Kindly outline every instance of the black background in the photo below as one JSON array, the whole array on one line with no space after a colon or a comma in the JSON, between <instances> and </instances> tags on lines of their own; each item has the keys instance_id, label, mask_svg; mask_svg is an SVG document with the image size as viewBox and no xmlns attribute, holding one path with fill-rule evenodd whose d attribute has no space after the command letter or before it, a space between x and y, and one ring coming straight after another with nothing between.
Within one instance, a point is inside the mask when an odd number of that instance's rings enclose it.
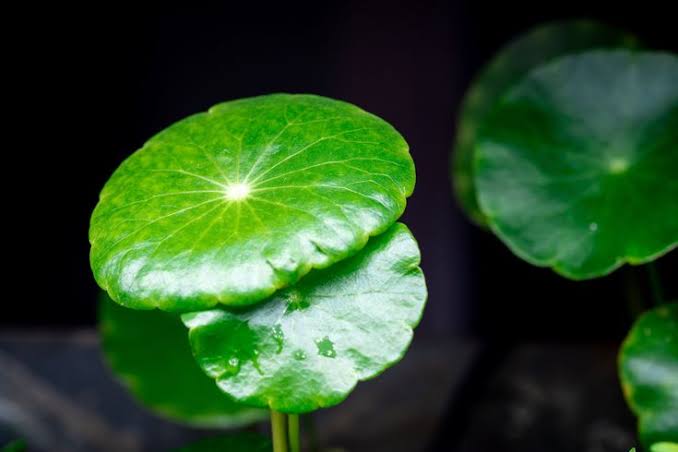
<instances>
[{"instance_id":1,"label":"black background","mask_svg":"<svg viewBox=\"0 0 678 452\"><path fill-rule=\"evenodd\" d=\"M448 162L460 101L474 74L504 43L539 23L556 19L591 18L634 32L648 47L678 52L675 15L666 2L644 2L627 6L588 2L550 2L532 3L476 1L451 2L421 1L411 3L346 1L338 3L293 4L231 3L180 8L101 5L95 8L35 7L13 25L19 25L8 42L17 80L6 86L6 94L20 97L6 136L15 139L4 151L19 156L18 164L5 167L5 178L12 181L5 217L14 233L6 236L9 247L18 249L6 261L5 277L8 288L0 319L2 327L62 327L94 325L97 288L89 270L87 233L89 217L101 187L118 164L150 136L175 121L221 101L274 92L313 93L350 101L392 123L408 140L417 168L419 182L403 218L420 242L430 293L429 303L419 334L434 336L469 334L489 338L567 341L618 340L625 334L631 318L627 309L627 292L647 296L646 274L642 268L623 268L605 279L572 283L545 269L534 268L512 255L497 239L468 223L454 201L448 173ZM675 252L658 262L668 295L677 296Z\"/></svg>"}]
</instances>

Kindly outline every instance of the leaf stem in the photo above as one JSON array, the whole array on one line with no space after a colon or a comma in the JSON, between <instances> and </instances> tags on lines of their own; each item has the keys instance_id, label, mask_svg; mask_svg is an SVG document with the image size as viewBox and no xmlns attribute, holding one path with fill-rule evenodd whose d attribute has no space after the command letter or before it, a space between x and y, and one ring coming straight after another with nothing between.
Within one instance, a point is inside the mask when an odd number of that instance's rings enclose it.
<instances>
[{"instance_id":1,"label":"leaf stem","mask_svg":"<svg viewBox=\"0 0 678 452\"><path fill-rule=\"evenodd\" d=\"M294 414L290 414L288 417L288 432L290 448L290 452L300 452L300 440L299 415Z\"/></svg>"},{"instance_id":2,"label":"leaf stem","mask_svg":"<svg viewBox=\"0 0 678 452\"><path fill-rule=\"evenodd\" d=\"M277 411L271 410L271 422L273 442L273 452L288 452L287 435L286 415Z\"/></svg>"},{"instance_id":3,"label":"leaf stem","mask_svg":"<svg viewBox=\"0 0 678 452\"><path fill-rule=\"evenodd\" d=\"M663 294L660 278L658 271L654 262L651 262L646 265L650 282L650 285L655 306L656 305L661 305L664 299Z\"/></svg>"}]
</instances>

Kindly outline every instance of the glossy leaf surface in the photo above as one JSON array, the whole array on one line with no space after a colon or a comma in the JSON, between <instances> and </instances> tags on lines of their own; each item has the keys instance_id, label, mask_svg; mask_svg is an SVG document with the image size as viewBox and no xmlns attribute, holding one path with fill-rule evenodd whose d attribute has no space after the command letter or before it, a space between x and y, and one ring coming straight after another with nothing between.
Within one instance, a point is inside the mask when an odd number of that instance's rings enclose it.
<instances>
[{"instance_id":1,"label":"glossy leaf surface","mask_svg":"<svg viewBox=\"0 0 678 452\"><path fill-rule=\"evenodd\" d=\"M661 306L646 313L637 320L623 344L620 352L619 361L620 376L625 397L639 419L639 434L642 443L654 452L675 450L678 442L678 302Z\"/></svg>"},{"instance_id":2,"label":"glossy leaf surface","mask_svg":"<svg viewBox=\"0 0 678 452\"><path fill-rule=\"evenodd\" d=\"M265 419L269 416L266 411L240 405L219 390L214 381L205 375L197 365L192 355L187 338L187 331L178 316L160 311L139 311L127 309L118 305L102 294L99 307L99 318L102 347L109 366L131 392L144 406L165 417L181 422L199 426L222 427L238 426Z\"/></svg>"},{"instance_id":3,"label":"glossy leaf surface","mask_svg":"<svg viewBox=\"0 0 678 452\"><path fill-rule=\"evenodd\" d=\"M242 432L239 433L206 438L192 444L175 450L175 452L272 452L272 444L270 440L264 436L249 432Z\"/></svg>"},{"instance_id":4,"label":"glossy leaf surface","mask_svg":"<svg viewBox=\"0 0 678 452\"><path fill-rule=\"evenodd\" d=\"M605 275L626 262L636 264L650 261L674 248L678 242L678 81L678 57L663 53L619 51L592 51L560 59L532 71L503 98L481 128L476 151L476 181L480 205L492 229L516 254L535 265L551 267L566 277L581 279Z\"/></svg>"},{"instance_id":5,"label":"glossy leaf surface","mask_svg":"<svg viewBox=\"0 0 678 452\"><path fill-rule=\"evenodd\" d=\"M650 449L650 452L678 452L678 443L674 443L662 442L661 443L657 443L652 445Z\"/></svg>"},{"instance_id":6,"label":"glossy leaf surface","mask_svg":"<svg viewBox=\"0 0 678 452\"><path fill-rule=\"evenodd\" d=\"M459 203L469 217L478 224L485 224L485 218L477 203L475 184L473 173L474 149L476 142L478 127L484 120L494 105L505 92L532 69L564 55L601 47L636 47L637 43L634 37L619 30L587 20L572 20L541 25L522 35L501 49L475 79L467 92L460 112L452 163L452 177L455 191Z\"/></svg>"},{"instance_id":7,"label":"glossy leaf surface","mask_svg":"<svg viewBox=\"0 0 678 452\"><path fill-rule=\"evenodd\" d=\"M402 213L415 181L414 167L405 141L388 123L352 105L316 96L279 94L227 102L187 118L158 133L117 169L103 189L90 223L91 264L99 285L108 291L115 301L132 308L190 312L221 304L233 306L255 304L279 289L292 284L313 268L324 268L359 251L371 236L385 231Z\"/></svg>"},{"instance_id":8,"label":"glossy leaf surface","mask_svg":"<svg viewBox=\"0 0 678 452\"><path fill-rule=\"evenodd\" d=\"M287 413L300 413L334 405L342 401L358 381L372 378L403 357L412 337L412 329L419 321L426 300L426 286L419 265L420 256L416 242L404 225L396 224L385 233L371 239L362 252L327 269L311 273L293 287L279 292L265 302L242 312L235 312L218 309L182 315L189 328L193 354L207 374L216 379L222 390L242 402Z\"/></svg>"}]
</instances>

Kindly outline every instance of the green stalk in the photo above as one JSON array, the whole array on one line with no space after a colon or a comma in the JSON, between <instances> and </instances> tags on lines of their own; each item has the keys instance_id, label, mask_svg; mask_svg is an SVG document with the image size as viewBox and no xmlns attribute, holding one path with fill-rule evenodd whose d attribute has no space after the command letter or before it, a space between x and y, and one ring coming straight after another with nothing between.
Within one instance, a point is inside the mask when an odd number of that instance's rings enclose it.
<instances>
[{"instance_id":1,"label":"green stalk","mask_svg":"<svg viewBox=\"0 0 678 452\"><path fill-rule=\"evenodd\" d=\"M290 447L290 452L300 452L300 436L299 419L299 415L294 414L290 414L288 417L288 432Z\"/></svg>"},{"instance_id":2,"label":"green stalk","mask_svg":"<svg viewBox=\"0 0 678 452\"><path fill-rule=\"evenodd\" d=\"M277 411L271 410L271 422L273 442L273 452L288 452L287 435L286 415Z\"/></svg>"},{"instance_id":3,"label":"green stalk","mask_svg":"<svg viewBox=\"0 0 678 452\"><path fill-rule=\"evenodd\" d=\"M654 262L651 262L646 265L648 272L653 299L655 305L659 305L663 303L663 292L659 275Z\"/></svg>"}]
</instances>

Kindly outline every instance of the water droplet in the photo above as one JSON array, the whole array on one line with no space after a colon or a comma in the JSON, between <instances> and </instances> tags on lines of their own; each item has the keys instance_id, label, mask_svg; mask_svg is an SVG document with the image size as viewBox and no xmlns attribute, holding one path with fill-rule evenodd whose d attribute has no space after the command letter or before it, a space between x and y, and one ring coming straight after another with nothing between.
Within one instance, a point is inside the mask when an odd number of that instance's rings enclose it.
<instances>
[{"instance_id":1,"label":"water droplet","mask_svg":"<svg viewBox=\"0 0 678 452\"><path fill-rule=\"evenodd\" d=\"M228 360L226 368L224 369L226 374L232 376L237 374L240 370L240 359L234 356Z\"/></svg>"},{"instance_id":2,"label":"water droplet","mask_svg":"<svg viewBox=\"0 0 678 452\"><path fill-rule=\"evenodd\" d=\"M594 222L593 222L589 224L589 230L592 232L594 232L598 230L598 224Z\"/></svg>"},{"instance_id":3,"label":"water droplet","mask_svg":"<svg viewBox=\"0 0 678 452\"><path fill-rule=\"evenodd\" d=\"M295 359L300 360L304 360L306 359L306 355L303 351L299 350L296 350L293 355Z\"/></svg>"},{"instance_id":4,"label":"water droplet","mask_svg":"<svg viewBox=\"0 0 678 452\"><path fill-rule=\"evenodd\" d=\"M336 357L336 353L333 342L326 336L324 338L315 342L318 349L318 354L325 357L332 358Z\"/></svg>"},{"instance_id":5,"label":"water droplet","mask_svg":"<svg viewBox=\"0 0 678 452\"><path fill-rule=\"evenodd\" d=\"M309 301L303 297L303 295L297 290L289 290L285 295L285 299L287 303L287 307L286 312L301 310L308 308L310 305Z\"/></svg>"},{"instance_id":6,"label":"water droplet","mask_svg":"<svg viewBox=\"0 0 678 452\"><path fill-rule=\"evenodd\" d=\"M282 351L284 340L284 334L280 325L275 325L272 330L272 336L275 342L276 342L277 348L276 353L281 353Z\"/></svg>"}]
</instances>

